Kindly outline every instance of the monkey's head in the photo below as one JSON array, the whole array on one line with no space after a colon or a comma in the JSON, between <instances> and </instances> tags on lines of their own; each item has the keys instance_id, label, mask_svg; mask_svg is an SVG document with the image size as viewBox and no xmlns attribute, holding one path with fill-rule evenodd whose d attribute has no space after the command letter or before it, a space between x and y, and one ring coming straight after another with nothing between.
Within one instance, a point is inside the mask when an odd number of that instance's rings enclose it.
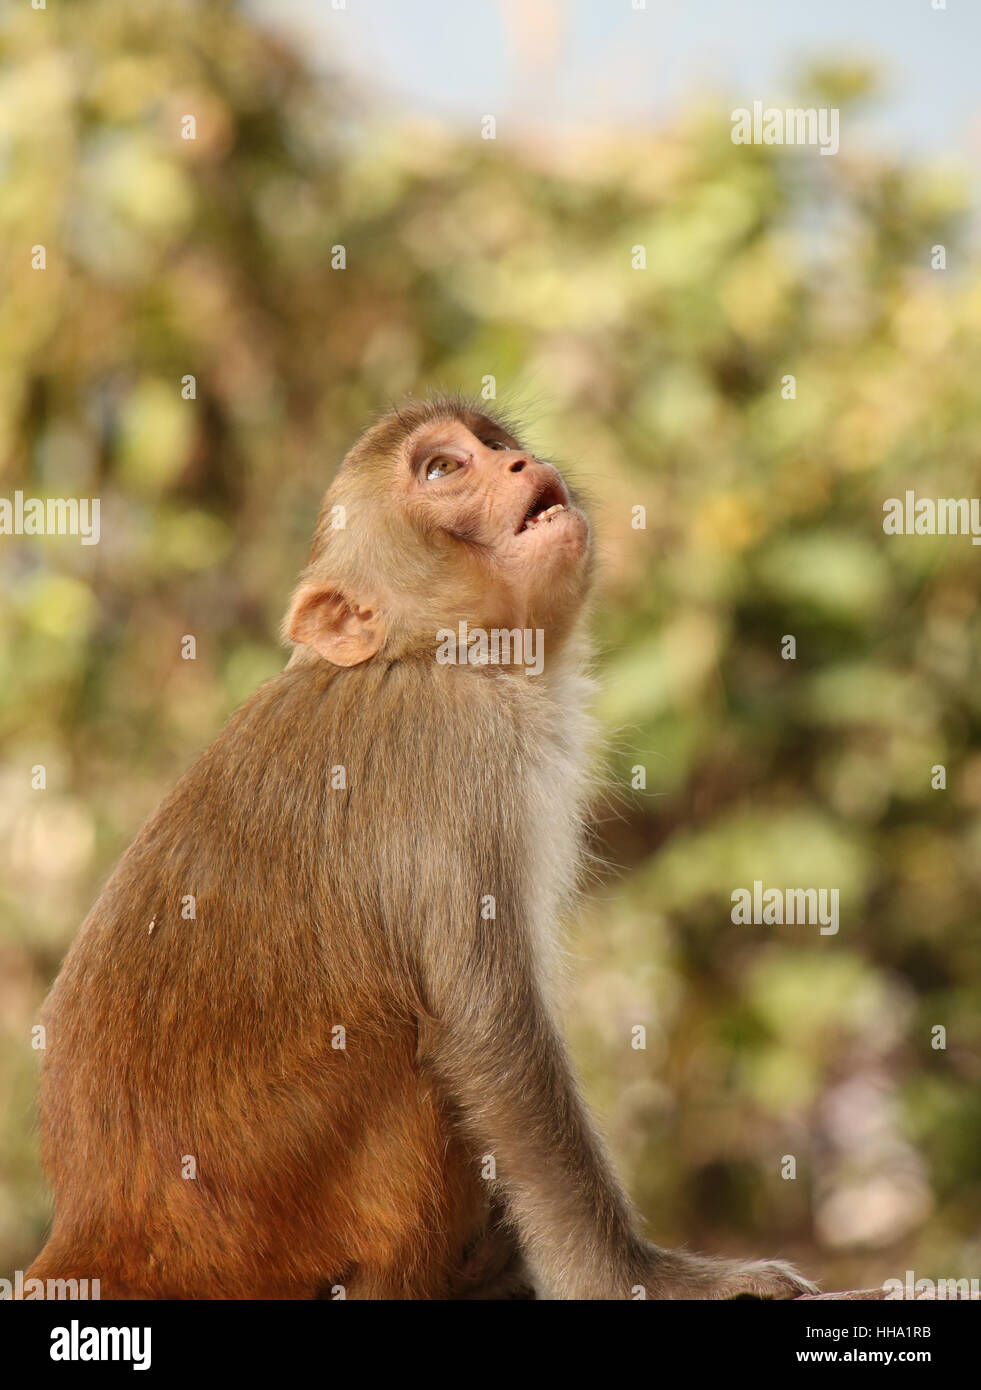
<instances>
[{"instance_id":1,"label":"monkey's head","mask_svg":"<svg viewBox=\"0 0 981 1390\"><path fill-rule=\"evenodd\" d=\"M378 656L385 660L436 652L440 632L467 623L469 629L528 629L544 632L545 661L562 647L579 617L590 576L590 529L584 512L558 471L523 447L508 426L467 402L414 402L386 416L366 432L347 455L324 500L308 564L295 593L283 629L298 647L294 659L310 659L312 653L338 666L354 666Z\"/></svg>"}]
</instances>

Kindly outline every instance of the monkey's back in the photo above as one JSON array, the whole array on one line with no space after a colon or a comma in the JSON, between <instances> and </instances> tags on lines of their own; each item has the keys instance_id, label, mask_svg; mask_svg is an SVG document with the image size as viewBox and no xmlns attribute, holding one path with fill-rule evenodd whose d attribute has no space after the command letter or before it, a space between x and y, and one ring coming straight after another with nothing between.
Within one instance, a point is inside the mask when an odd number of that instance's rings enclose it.
<instances>
[{"instance_id":1,"label":"monkey's back","mask_svg":"<svg viewBox=\"0 0 981 1390\"><path fill-rule=\"evenodd\" d=\"M368 871L373 847L345 833L353 787L363 796L372 753L355 706L365 693L322 664L289 669L257 691L150 818L118 865L70 951L45 1007L46 1044L41 1107L42 1150L56 1200L52 1238L32 1272L68 1277L59 1252L86 1250L92 1267L73 1272L103 1279L103 1292L172 1296L291 1296L349 1276L363 1250L389 1251L411 1278L417 1263L437 1270L441 1261L419 1243L418 1218L455 1247L479 1218L481 1202L441 1105L419 1074L413 986L383 930L378 883Z\"/></svg>"}]
</instances>

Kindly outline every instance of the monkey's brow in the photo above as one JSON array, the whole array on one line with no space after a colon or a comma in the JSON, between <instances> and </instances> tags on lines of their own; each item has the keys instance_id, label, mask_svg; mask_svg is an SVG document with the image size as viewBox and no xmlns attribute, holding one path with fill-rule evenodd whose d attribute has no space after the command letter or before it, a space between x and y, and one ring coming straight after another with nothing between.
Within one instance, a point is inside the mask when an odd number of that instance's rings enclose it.
<instances>
[{"instance_id":1,"label":"monkey's brow","mask_svg":"<svg viewBox=\"0 0 981 1390\"><path fill-rule=\"evenodd\" d=\"M487 417L476 417L470 420L455 418L420 426L417 435L409 438L410 454L413 460L417 460L425 453L433 450L448 442L448 433L454 424L461 424L478 438L492 437L508 443L510 447L521 448L511 432Z\"/></svg>"},{"instance_id":2,"label":"monkey's brow","mask_svg":"<svg viewBox=\"0 0 981 1390\"><path fill-rule=\"evenodd\" d=\"M478 414L473 416L471 420L462 422L475 433L486 434L491 434L499 438L510 441L517 447L518 442L515 435L504 425L493 418Z\"/></svg>"}]
</instances>

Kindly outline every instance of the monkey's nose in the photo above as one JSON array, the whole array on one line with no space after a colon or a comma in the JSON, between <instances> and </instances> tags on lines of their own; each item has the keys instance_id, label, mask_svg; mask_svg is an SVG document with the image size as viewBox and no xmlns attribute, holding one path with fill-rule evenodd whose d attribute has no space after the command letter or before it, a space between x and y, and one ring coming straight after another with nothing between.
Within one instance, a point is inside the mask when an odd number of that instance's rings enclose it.
<instances>
[{"instance_id":1,"label":"monkey's nose","mask_svg":"<svg viewBox=\"0 0 981 1390\"><path fill-rule=\"evenodd\" d=\"M524 469L528 461L524 458L520 458L509 465L509 472L518 473Z\"/></svg>"}]
</instances>

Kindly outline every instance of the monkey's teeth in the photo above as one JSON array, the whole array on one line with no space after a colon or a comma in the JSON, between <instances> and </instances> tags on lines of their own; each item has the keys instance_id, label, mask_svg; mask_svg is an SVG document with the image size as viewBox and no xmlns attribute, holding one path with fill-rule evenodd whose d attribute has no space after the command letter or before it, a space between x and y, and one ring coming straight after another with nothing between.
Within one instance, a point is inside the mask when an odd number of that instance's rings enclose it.
<instances>
[{"instance_id":1,"label":"monkey's teeth","mask_svg":"<svg viewBox=\"0 0 981 1390\"><path fill-rule=\"evenodd\" d=\"M553 504L553 505L530 518L527 524L529 526L540 523L544 520L551 520L554 515L565 510L564 504Z\"/></svg>"}]
</instances>

